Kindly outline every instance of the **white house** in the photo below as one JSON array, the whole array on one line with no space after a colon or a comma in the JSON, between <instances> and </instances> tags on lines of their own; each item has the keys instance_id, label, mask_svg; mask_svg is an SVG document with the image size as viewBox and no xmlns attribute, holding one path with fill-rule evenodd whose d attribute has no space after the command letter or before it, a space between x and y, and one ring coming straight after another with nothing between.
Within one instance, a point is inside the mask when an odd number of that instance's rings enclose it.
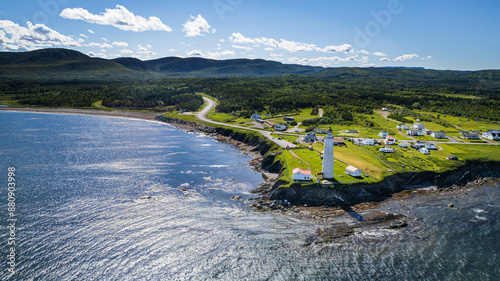
<instances>
[{"instance_id":1,"label":"white house","mask_svg":"<svg viewBox=\"0 0 500 281\"><path fill-rule=\"evenodd\" d=\"M389 136L387 136L384 142L385 142L386 145L393 145L397 142L396 141L395 137Z\"/></svg>"},{"instance_id":2,"label":"white house","mask_svg":"<svg viewBox=\"0 0 500 281\"><path fill-rule=\"evenodd\" d=\"M391 147L386 146L384 147L379 149L379 151L386 153L390 153L394 152L393 148Z\"/></svg>"},{"instance_id":3,"label":"white house","mask_svg":"<svg viewBox=\"0 0 500 281\"><path fill-rule=\"evenodd\" d=\"M389 109L385 108L380 109L383 111L389 111L387 110Z\"/></svg>"},{"instance_id":4,"label":"white house","mask_svg":"<svg viewBox=\"0 0 500 281\"><path fill-rule=\"evenodd\" d=\"M374 139L373 139L366 138L362 140L361 144L364 145L375 145L375 143Z\"/></svg>"},{"instance_id":5,"label":"white house","mask_svg":"<svg viewBox=\"0 0 500 281\"><path fill-rule=\"evenodd\" d=\"M424 125L420 123L414 123L413 126L414 129L418 130L422 130L424 129Z\"/></svg>"},{"instance_id":6,"label":"white house","mask_svg":"<svg viewBox=\"0 0 500 281\"><path fill-rule=\"evenodd\" d=\"M348 166L346 169L345 173L351 176L356 177L360 177L362 176L362 172L361 170L357 168L352 166Z\"/></svg>"},{"instance_id":7,"label":"white house","mask_svg":"<svg viewBox=\"0 0 500 281\"><path fill-rule=\"evenodd\" d=\"M404 130L409 130L409 126L405 125L403 125L400 127Z\"/></svg>"},{"instance_id":8,"label":"white house","mask_svg":"<svg viewBox=\"0 0 500 281\"><path fill-rule=\"evenodd\" d=\"M482 133L482 136L485 138L492 140L500 140L500 130L489 130L486 132Z\"/></svg>"},{"instance_id":9,"label":"white house","mask_svg":"<svg viewBox=\"0 0 500 281\"><path fill-rule=\"evenodd\" d=\"M430 143L425 143L425 147L428 149L436 150L437 149L435 145L436 144Z\"/></svg>"},{"instance_id":10,"label":"white house","mask_svg":"<svg viewBox=\"0 0 500 281\"><path fill-rule=\"evenodd\" d=\"M399 130L401 130L401 126L399 125L398 125L395 127Z\"/></svg>"},{"instance_id":11,"label":"white house","mask_svg":"<svg viewBox=\"0 0 500 281\"><path fill-rule=\"evenodd\" d=\"M431 135L432 131L428 129L424 129L422 130L424 135Z\"/></svg>"},{"instance_id":12,"label":"white house","mask_svg":"<svg viewBox=\"0 0 500 281\"><path fill-rule=\"evenodd\" d=\"M407 133L407 135L416 136L423 136L423 131L421 130L408 130Z\"/></svg>"},{"instance_id":13,"label":"white house","mask_svg":"<svg viewBox=\"0 0 500 281\"><path fill-rule=\"evenodd\" d=\"M293 172L293 180L311 180L311 171L305 170L303 170L299 168L294 168L292 172Z\"/></svg>"},{"instance_id":14,"label":"white house","mask_svg":"<svg viewBox=\"0 0 500 281\"><path fill-rule=\"evenodd\" d=\"M385 131L381 131L378 135L382 138L387 138L385 137L389 136L389 133Z\"/></svg>"},{"instance_id":15,"label":"white house","mask_svg":"<svg viewBox=\"0 0 500 281\"><path fill-rule=\"evenodd\" d=\"M418 151L424 154L429 154L429 150L425 147L421 147Z\"/></svg>"},{"instance_id":16,"label":"white house","mask_svg":"<svg viewBox=\"0 0 500 281\"><path fill-rule=\"evenodd\" d=\"M444 131L441 131L437 132L433 132L432 131L431 136L438 139L446 139L446 133Z\"/></svg>"},{"instance_id":17,"label":"white house","mask_svg":"<svg viewBox=\"0 0 500 281\"><path fill-rule=\"evenodd\" d=\"M405 143L401 142L400 144L399 142L399 147L406 148L409 146Z\"/></svg>"}]
</instances>

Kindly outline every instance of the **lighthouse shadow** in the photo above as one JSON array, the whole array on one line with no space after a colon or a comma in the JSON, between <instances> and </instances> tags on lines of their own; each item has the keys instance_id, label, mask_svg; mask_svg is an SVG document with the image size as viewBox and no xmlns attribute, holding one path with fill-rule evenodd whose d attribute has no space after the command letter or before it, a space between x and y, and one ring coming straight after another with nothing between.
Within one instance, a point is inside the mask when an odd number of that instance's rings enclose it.
<instances>
[{"instance_id":1,"label":"lighthouse shadow","mask_svg":"<svg viewBox=\"0 0 500 281\"><path fill-rule=\"evenodd\" d=\"M344 211L348 213L351 217L361 222L364 222L365 220L360 214L355 211L349 206L344 205L344 206L341 207Z\"/></svg>"}]
</instances>

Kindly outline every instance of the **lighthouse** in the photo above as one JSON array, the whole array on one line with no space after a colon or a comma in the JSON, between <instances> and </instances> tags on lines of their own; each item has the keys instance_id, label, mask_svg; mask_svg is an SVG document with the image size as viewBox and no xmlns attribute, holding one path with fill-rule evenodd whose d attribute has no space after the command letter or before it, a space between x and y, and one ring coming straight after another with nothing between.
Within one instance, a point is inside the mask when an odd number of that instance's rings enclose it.
<instances>
[{"instance_id":1,"label":"lighthouse","mask_svg":"<svg viewBox=\"0 0 500 281\"><path fill-rule=\"evenodd\" d=\"M325 138L324 148L323 159L323 164L322 168L323 178L329 179L333 179L334 157L334 136L333 138L331 127L328 131L328 133Z\"/></svg>"}]
</instances>

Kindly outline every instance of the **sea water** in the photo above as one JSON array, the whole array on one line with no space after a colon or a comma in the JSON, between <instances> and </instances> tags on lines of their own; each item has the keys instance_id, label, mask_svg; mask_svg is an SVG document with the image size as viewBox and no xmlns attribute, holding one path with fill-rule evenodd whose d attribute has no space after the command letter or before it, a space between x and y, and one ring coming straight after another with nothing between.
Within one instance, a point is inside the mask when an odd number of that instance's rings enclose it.
<instances>
[{"instance_id":1,"label":"sea water","mask_svg":"<svg viewBox=\"0 0 500 281\"><path fill-rule=\"evenodd\" d=\"M397 212L423 220L421 227L383 239L370 239L387 233L364 233L350 243L305 246L304 241L319 228L328 227L329 223L300 219L284 214L255 212L242 201L254 197L250 193L264 179L247 165L251 158L231 146L202 135L187 133L161 123L119 118L76 115L0 112L0 264L1 280L496 280L500 274L500 240L498 218L500 211L500 194L498 186L471 190L466 197L439 199L411 198L401 202L389 201L383 204ZM15 233L12 241L8 187L8 167L15 168ZM8 264L12 248L15 254L15 267ZM241 201L229 200L233 195L243 195ZM447 202L453 202L457 209L447 207Z\"/></svg>"}]
</instances>

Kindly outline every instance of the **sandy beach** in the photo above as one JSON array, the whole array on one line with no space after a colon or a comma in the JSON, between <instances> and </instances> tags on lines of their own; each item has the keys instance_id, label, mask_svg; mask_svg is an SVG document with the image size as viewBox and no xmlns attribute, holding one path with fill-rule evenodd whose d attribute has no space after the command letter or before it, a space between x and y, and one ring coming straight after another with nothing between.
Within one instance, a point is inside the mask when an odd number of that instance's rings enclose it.
<instances>
[{"instance_id":1,"label":"sandy beach","mask_svg":"<svg viewBox=\"0 0 500 281\"><path fill-rule=\"evenodd\" d=\"M86 109L64 108L29 108L31 107L23 108L11 108L8 107L4 108L0 108L0 110L5 111L27 112L40 113L47 113L68 114L91 115L101 116L120 117L137 119L141 119L145 120L154 121L158 113L150 113L130 111L112 111L98 110Z\"/></svg>"}]
</instances>

